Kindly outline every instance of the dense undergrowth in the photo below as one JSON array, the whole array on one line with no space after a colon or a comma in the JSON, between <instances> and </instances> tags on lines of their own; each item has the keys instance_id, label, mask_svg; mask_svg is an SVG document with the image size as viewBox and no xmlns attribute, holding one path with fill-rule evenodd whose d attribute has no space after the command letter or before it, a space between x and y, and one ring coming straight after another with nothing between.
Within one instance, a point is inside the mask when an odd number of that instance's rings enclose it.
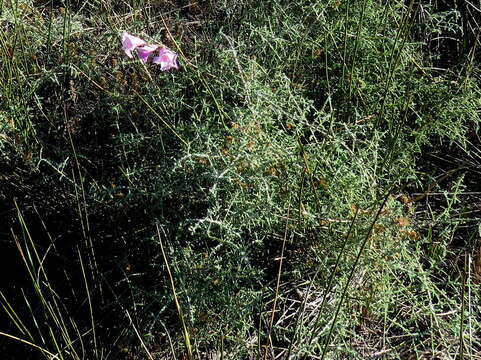
<instances>
[{"instance_id":1,"label":"dense undergrowth","mask_svg":"<svg viewBox=\"0 0 481 360\"><path fill-rule=\"evenodd\" d=\"M0 1L0 233L2 261L0 350L12 360L23 350L25 358L70 359L258 358L341 359L468 359L480 352L479 283L481 279L481 193L479 29L481 15L475 3L376 1L156 1ZM127 58L120 48L120 34L125 30L178 51L181 70L169 72Z\"/></svg>"}]
</instances>

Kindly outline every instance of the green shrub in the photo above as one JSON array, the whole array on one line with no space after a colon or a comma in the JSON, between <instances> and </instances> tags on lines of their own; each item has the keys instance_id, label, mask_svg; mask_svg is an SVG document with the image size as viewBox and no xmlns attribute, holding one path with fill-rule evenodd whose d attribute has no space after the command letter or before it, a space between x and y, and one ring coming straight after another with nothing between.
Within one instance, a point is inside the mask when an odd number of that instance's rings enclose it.
<instances>
[{"instance_id":1,"label":"green shrub","mask_svg":"<svg viewBox=\"0 0 481 360\"><path fill-rule=\"evenodd\" d=\"M437 14L419 18L419 12L432 9L412 2L343 2L223 1L202 4L137 1L112 4L100 1L83 6L47 7L28 1L0 4L2 35L0 143L4 163L13 168L14 158L44 180L31 182L24 174L9 176L9 181L42 194L36 200L22 195L18 202L27 220L45 218L50 241L79 249L88 260L93 294L103 303L90 314L117 314L115 320L127 328L101 343L116 357L115 342L127 358L140 358L129 351L140 342L143 356L171 357L169 342L177 354L190 340L197 358L219 350L229 359L277 355L281 357L366 358L385 353L388 359L473 354L480 341L472 329L478 323L471 310L479 301L473 294L476 288L458 257L474 255L475 241L454 243L462 226L472 240L476 212L462 219L460 198L474 191L469 180L481 163L474 142L479 123L480 93L474 57L462 57L456 66L439 70L429 35L426 41L418 34L433 34L455 26L452 17ZM180 52L181 71L164 73L154 66L127 59L120 49L119 35L123 29ZM427 154L442 154L448 150L472 162L440 172ZM48 216L56 211L81 232L72 238ZM86 353L99 357L98 344L90 340ZM434 190L445 196L445 204L431 200ZM159 239L165 244L167 263L159 253ZM167 265L172 269L176 290L173 295ZM7 204L16 195L0 191ZM181 311L171 296L179 297Z\"/></svg>"}]
</instances>

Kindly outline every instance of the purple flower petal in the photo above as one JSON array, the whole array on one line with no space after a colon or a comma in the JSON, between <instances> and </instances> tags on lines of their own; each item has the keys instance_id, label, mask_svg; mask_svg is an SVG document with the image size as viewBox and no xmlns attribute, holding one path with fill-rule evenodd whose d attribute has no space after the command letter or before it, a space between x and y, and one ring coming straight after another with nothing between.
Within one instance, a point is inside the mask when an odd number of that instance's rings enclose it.
<instances>
[{"instance_id":1,"label":"purple flower petal","mask_svg":"<svg viewBox=\"0 0 481 360\"><path fill-rule=\"evenodd\" d=\"M174 52L166 48L162 47L159 51L159 55L152 60L156 64L160 64L161 66L161 70L164 71L174 68L174 69L178 69L179 68L177 62L177 54Z\"/></svg>"},{"instance_id":2,"label":"purple flower petal","mask_svg":"<svg viewBox=\"0 0 481 360\"><path fill-rule=\"evenodd\" d=\"M152 45L148 44L137 48L137 54L140 59L143 63L146 63L147 62L149 57L158 47L158 45Z\"/></svg>"},{"instance_id":3,"label":"purple flower petal","mask_svg":"<svg viewBox=\"0 0 481 360\"><path fill-rule=\"evenodd\" d=\"M140 38L134 36L129 34L125 31L122 35L122 40L121 38L122 45L122 49L126 54L129 58L132 58L133 56L131 52L138 47L146 44L146 42Z\"/></svg>"}]
</instances>

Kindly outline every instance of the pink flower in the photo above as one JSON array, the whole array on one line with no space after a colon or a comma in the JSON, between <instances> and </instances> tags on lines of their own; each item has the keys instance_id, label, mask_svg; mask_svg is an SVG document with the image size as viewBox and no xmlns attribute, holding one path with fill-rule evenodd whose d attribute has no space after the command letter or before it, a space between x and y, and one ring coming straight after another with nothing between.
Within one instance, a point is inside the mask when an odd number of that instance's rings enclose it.
<instances>
[{"instance_id":1,"label":"pink flower","mask_svg":"<svg viewBox=\"0 0 481 360\"><path fill-rule=\"evenodd\" d=\"M161 70L164 71L174 68L175 69L179 68L177 61L177 54L171 50L164 47L159 47L158 45L148 44L141 38L131 35L127 32L123 32L121 41L122 43L122 49L129 58L133 58L132 51L136 50L137 55L142 62L146 64L149 60L149 57L159 48L159 52L158 56L154 57L153 62L161 65Z\"/></svg>"},{"instance_id":2,"label":"pink flower","mask_svg":"<svg viewBox=\"0 0 481 360\"><path fill-rule=\"evenodd\" d=\"M140 38L131 35L126 32L123 32L122 37L122 49L126 54L129 58L132 58L133 56L131 52L138 47L143 46L147 43L146 42Z\"/></svg>"},{"instance_id":3,"label":"pink flower","mask_svg":"<svg viewBox=\"0 0 481 360\"><path fill-rule=\"evenodd\" d=\"M148 44L137 48L137 54L140 59L143 63L146 63L147 62L149 57L158 47L158 45L152 45Z\"/></svg>"},{"instance_id":4,"label":"pink flower","mask_svg":"<svg viewBox=\"0 0 481 360\"><path fill-rule=\"evenodd\" d=\"M161 70L164 71L174 68L174 69L178 69L179 68L177 62L177 54L174 52L164 47L162 47L159 51L159 55L153 59L153 62L161 65Z\"/></svg>"}]
</instances>

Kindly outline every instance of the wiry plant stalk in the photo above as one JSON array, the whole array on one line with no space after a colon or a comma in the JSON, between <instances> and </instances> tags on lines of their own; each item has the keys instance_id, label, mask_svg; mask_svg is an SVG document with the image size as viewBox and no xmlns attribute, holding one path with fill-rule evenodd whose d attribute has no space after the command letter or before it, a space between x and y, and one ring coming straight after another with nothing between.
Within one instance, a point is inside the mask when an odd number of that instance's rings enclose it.
<instances>
[{"instance_id":1,"label":"wiry plant stalk","mask_svg":"<svg viewBox=\"0 0 481 360\"><path fill-rule=\"evenodd\" d=\"M358 264L365 247L369 239L373 229L390 195L390 192L387 192L367 232L361 245L343 289L341 293L341 297L336 308L328 334L322 351L321 360L324 359L328 351L330 344L331 337L333 333L337 320L339 314L345 298L347 294L348 289L353 278Z\"/></svg>"},{"instance_id":2,"label":"wiry plant stalk","mask_svg":"<svg viewBox=\"0 0 481 360\"><path fill-rule=\"evenodd\" d=\"M178 299L174 281L167 258L162 241L158 224L156 224L159 243L163 259L166 266L171 287L172 294L179 318L183 331L184 338L187 355L189 360L194 360L190 338L182 308Z\"/></svg>"}]
</instances>

